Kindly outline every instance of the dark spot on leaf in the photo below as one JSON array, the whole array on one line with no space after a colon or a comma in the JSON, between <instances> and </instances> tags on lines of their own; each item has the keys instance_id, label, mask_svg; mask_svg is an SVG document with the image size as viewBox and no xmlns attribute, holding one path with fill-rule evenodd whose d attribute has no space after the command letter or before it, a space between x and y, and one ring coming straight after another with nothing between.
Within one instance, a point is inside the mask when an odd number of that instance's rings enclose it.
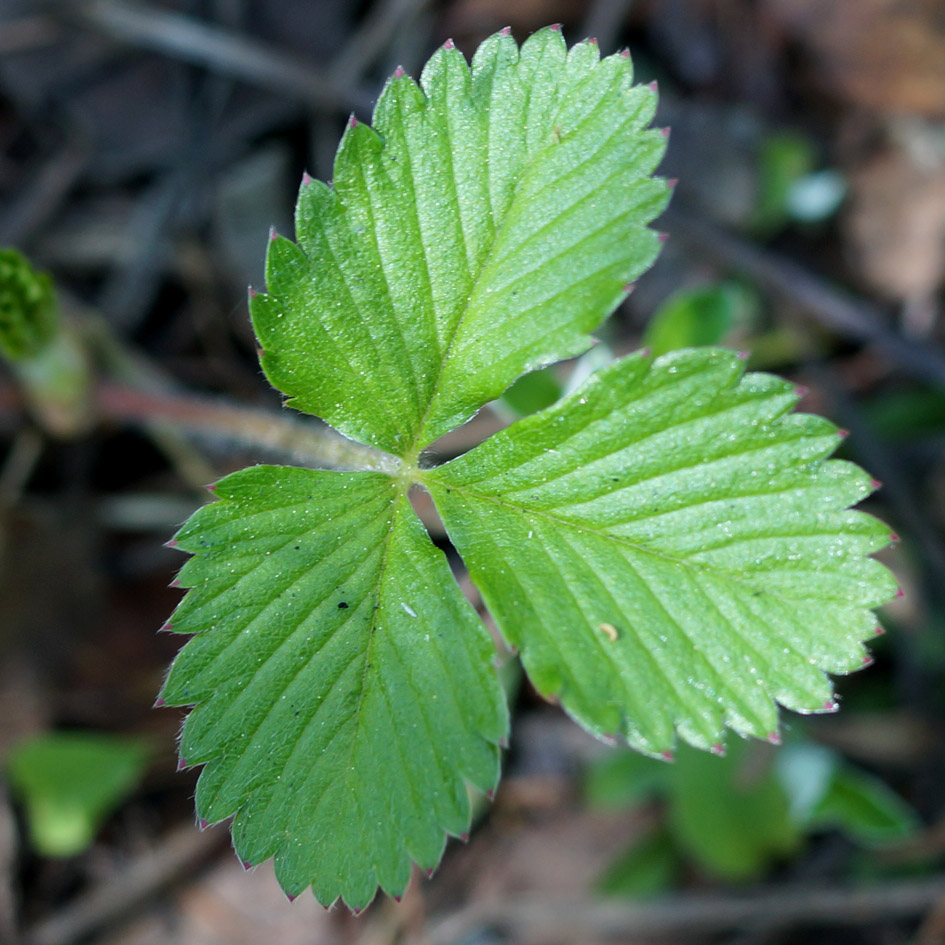
<instances>
[{"instance_id":1,"label":"dark spot on leaf","mask_svg":"<svg viewBox=\"0 0 945 945\"><path fill-rule=\"evenodd\" d=\"M347 609L349 605L348 604L348 603L343 601L338 603L337 607L339 608L337 609Z\"/></svg>"}]
</instances>

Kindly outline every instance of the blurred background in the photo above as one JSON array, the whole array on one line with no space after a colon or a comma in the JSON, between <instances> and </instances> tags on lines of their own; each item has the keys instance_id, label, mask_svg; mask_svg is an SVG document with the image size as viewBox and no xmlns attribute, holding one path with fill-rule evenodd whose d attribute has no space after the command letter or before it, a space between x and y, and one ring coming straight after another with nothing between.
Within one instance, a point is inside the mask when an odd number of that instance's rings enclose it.
<instances>
[{"instance_id":1,"label":"blurred background","mask_svg":"<svg viewBox=\"0 0 945 945\"><path fill-rule=\"evenodd\" d=\"M10 945L226 945L659 943L932 945L945 942L945 358L941 317L945 276L945 3L931 0L0 0L0 247L16 247L52 277L64 326L75 343L72 389L47 403L15 360L0 369L0 939ZM222 826L200 833L193 824L194 771L175 773L178 710L151 711L163 673L181 641L158 631L180 597L170 584L182 558L161 544L206 496L201 486L249 462L291 458L294 442L313 428L294 425L259 371L245 301L247 284L259 285L269 225L287 233L302 171L329 180L337 141L350 112L367 121L379 88L398 64L413 75L448 36L469 56L484 37L509 24L516 38L559 21L569 42L596 35L604 54L629 46L641 82L659 81L659 124L673 129L662 173L680 180L662 227L671 235L660 259L584 358L526 378L443 446L444 455L545 404L605 362L647 343L655 351L716 342L751 352L750 367L782 373L808 389L802 408L824 413L852 433L842 451L885 483L865 508L890 522L902 541L885 557L907 593L884 611L872 669L837 682L841 713L812 719L785 715L783 748L731 740L725 760L683 751L672 767L598 744L523 684L514 696L513 737L495 803L481 804L468 845L452 842L434 879L416 877L400 905L380 898L357 920L342 909L323 912L308 894L289 906L266 864L244 874ZM265 451L240 442L247 425L272 442ZM25 265L8 253L0 267Z\"/></svg>"}]
</instances>

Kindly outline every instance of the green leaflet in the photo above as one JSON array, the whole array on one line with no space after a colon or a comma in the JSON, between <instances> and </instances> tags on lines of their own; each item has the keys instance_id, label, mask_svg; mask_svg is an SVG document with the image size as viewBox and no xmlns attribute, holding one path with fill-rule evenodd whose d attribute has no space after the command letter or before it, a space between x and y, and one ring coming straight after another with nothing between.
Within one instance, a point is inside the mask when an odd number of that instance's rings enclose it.
<instances>
[{"instance_id":1,"label":"green leaflet","mask_svg":"<svg viewBox=\"0 0 945 945\"><path fill-rule=\"evenodd\" d=\"M559 31L549 28L534 34L520 49L510 36L498 34L483 42L470 67L451 43L437 51L425 68L419 85L403 74L389 80L375 108L374 130L352 119L338 152L332 186L306 179L300 191L296 219L298 245L278 236L271 241L267 261L267 295L254 295L250 306L266 372L295 408L319 415L350 437L410 458L498 395L525 371L586 350L591 332L623 299L626 285L650 266L658 252L658 235L645 227L664 207L669 192L664 181L649 177L664 152L665 138L648 126L655 108L655 93L633 85L630 58L617 54L600 61L596 43L579 43L568 52Z\"/></svg>"},{"instance_id":2,"label":"green leaflet","mask_svg":"<svg viewBox=\"0 0 945 945\"><path fill-rule=\"evenodd\" d=\"M720 749L726 725L747 736L770 737L777 729L776 701L799 712L834 709L827 672L848 673L864 663L863 641L876 632L872 609L894 597L896 585L888 570L866 556L890 542L888 527L863 513L845 511L874 488L867 474L851 463L826 460L840 439L835 426L816 416L788 413L798 399L789 383L765 374L743 375L741 358L720 349L695 349L664 356L651 365L639 355L600 371L569 398L539 414L519 421L460 458L423 475L451 537L507 641L520 648L524 667L541 693L558 696L571 716L601 737L619 736L654 756L672 751L677 733L696 747Z\"/></svg>"},{"instance_id":3,"label":"green leaflet","mask_svg":"<svg viewBox=\"0 0 945 945\"><path fill-rule=\"evenodd\" d=\"M160 697L170 705L196 705L185 723L180 749L183 764L206 764L197 789L197 816L212 823L234 815L234 845L243 862L254 865L274 855L277 878L291 897L312 883L316 896L327 905L340 896L354 909L372 900L378 884L391 895L401 895L409 878L410 860L433 869L442 854L445 831L458 836L470 828L466 782L488 791L498 782L498 741L507 734L507 712L491 661L494 651L488 634L457 588L442 554L431 544L399 485L379 473L342 473L259 466L230 475L216 485L218 501L198 511L176 536L180 548L194 554L180 573L180 583L192 589L171 619L173 631L196 634L177 656Z\"/></svg>"}]
</instances>

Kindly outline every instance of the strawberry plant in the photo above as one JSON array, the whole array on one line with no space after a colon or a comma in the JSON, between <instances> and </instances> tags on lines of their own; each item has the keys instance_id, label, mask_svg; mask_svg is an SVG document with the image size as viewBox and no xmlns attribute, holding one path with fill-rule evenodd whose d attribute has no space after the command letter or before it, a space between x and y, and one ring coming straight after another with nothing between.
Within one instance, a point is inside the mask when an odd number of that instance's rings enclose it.
<instances>
[{"instance_id":1,"label":"strawberry plant","mask_svg":"<svg viewBox=\"0 0 945 945\"><path fill-rule=\"evenodd\" d=\"M627 52L601 58L593 40L567 48L557 27L537 32L520 48L505 30L482 43L470 66L449 41L430 59L418 84L398 69L376 103L373 129L352 118L340 144L331 185L303 178L296 213L296 242L271 234L265 290L249 300L264 371L294 409L315 414L364 447L364 468L345 471L256 465L212 485L217 500L196 512L174 539L191 556L177 579L189 591L167 627L192 637L174 661L159 703L192 708L180 738L181 766L203 765L195 803L202 825L232 818L233 845L247 867L273 857L279 882L291 898L310 886L320 901L362 909L376 893L403 894L413 862L429 872L439 863L447 835L464 836L470 825L468 786L492 793L509 722L491 639L410 505L410 490L426 488L496 623L537 689L600 739L624 741L645 754L670 760L677 740L721 754L726 732L778 741L777 704L805 713L836 709L828 673L849 673L869 660L862 643L878 630L872 610L897 593L892 575L868 556L890 542L887 526L850 508L877 485L852 463L828 459L844 434L823 418L791 412L800 394L784 379L746 371L742 356L719 348L681 350L653 360L643 351L601 369L575 392L440 466L431 447L526 373L589 349L593 333L655 259L662 240L649 226L666 204L671 187L653 174L665 149L665 133L651 127L656 89L634 85Z\"/></svg>"}]
</instances>

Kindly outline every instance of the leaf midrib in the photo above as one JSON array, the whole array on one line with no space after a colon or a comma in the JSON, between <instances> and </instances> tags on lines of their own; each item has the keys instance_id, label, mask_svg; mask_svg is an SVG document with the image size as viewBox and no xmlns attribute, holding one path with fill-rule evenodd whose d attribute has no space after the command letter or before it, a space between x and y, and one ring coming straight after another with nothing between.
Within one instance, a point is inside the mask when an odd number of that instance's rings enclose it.
<instances>
[{"instance_id":1,"label":"leaf midrib","mask_svg":"<svg viewBox=\"0 0 945 945\"><path fill-rule=\"evenodd\" d=\"M519 176L501 222L494 230L492 242L475 275L470 272L470 292L465 306L449 332L434 382L431 388L428 401L419 422L414 440L404 455L406 463L415 464L422 449L429 445L424 440L425 431L439 394L446 366L454 352L456 339L471 309L469 302L482 280L483 274L495 260L496 251L510 219L512 209L521 196L521 190L529 173L547 149L547 145L535 152L531 160L522 164ZM612 134L603 140L598 149L577 167L582 167L591 160L610 143L613 137L627 122L621 122ZM605 104L607 96L602 96L595 106L586 114L577 127L589 121ZM489 110L471 95L471 100L475 108L482 113L488 126L489 122ZM539 230L529 236L529 240L558 220L563 213L559 213ZM589 197L599 189L600 185L595 186ZM493 212L490 204L489 213Z\"/></svg>"},{"instance_id":2,"label":"leaf midrib","mask_svg":"<svg viewBox=\"0 0 945 945\"><path fill-rule=\"evenodd\" d=\"M439 479L435 486L451 492L458 492L495 505L501 506L517 514L538 516L560 526L564 526L631 549L637 553L659 559L694 572L703 572L717 575L730 581L738 586L763 593L786 602L796 600L755 585L741 578L739 573L729 571L698 562L688 558L681 558L660 550L638 544L628 539L594 527L586 523L578 522L541 510L504 501L498 497ZM819 598L820 600L855 606L848 601L830 598Z\"/></svg>"}]
</instances>

